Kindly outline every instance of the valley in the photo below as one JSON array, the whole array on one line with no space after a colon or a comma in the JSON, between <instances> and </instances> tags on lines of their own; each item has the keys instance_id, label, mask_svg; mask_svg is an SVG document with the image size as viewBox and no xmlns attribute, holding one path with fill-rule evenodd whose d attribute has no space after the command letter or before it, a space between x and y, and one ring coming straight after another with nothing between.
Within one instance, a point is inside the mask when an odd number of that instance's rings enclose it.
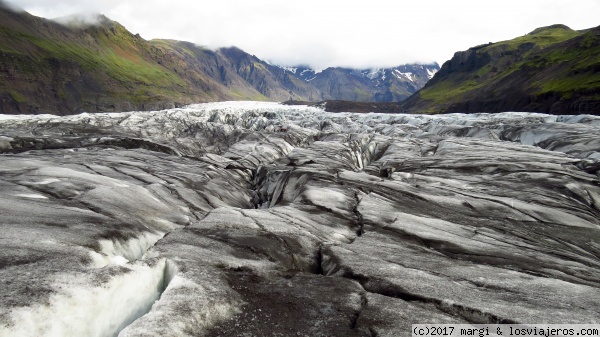
<instances>
[{"instance_id":1,"label":"valley","mask_svg":"<svg viewBox=\"0 0 600 337\"><path fill-rule=\"evenodd\" d=\"M440 67L436 64L425 65L417 64L385 69L365 69L329 68L319 72L304 67L296 74L296 68L273 65L234 46L212 50L187 42L171 40L144 40L140 35L129 32L121 24L99 15L95 24L83 24L75 19L58 22L37 17L24 12L14 12L0 2L0 112L7 114L37 114L48 113L64 115L86 112L108 112L158 109L179 107L193 103L235 100L276 101L298 100L316 102L329 99L388 102L405 99L422 87Z\"/></svg>"},{"instance_id":2,"label":"valley","mask_svg":"<svg viewBox=\"0 0 600 337\"><path fill-rule=\"evenodd\" d=\"M487 2L425 4L417 2L335 6L262 2L180 2L136 4L129 2L19 2L43 13L83 7L89 12L50 20L0 1L0 337L327 336L410 337L412 324L469 324L506 324L600 324L600 27L576 30L561 24L540 27L524 35L464 48L440 66L417 51L434 47L436 54L457 41L455 31L467 24L464 42L481 27L470 10L485 9L485 19L493 23L503 7L510 8L511 25L535 16L520 6ZM109 8L130 27L139 19L157 26L136 33L94 9ZM252 47L285 62L270 61L227 43L232 36ZM166 28L174 39L142 37L153 28ZM189 36L199 41L221 41L220 47L207 47L180 40ZM437 35L408 40L433 28ZM282 30L278 38L267 38L273 30ZM443 20L431 20L441 10ZM300 26L301 34L288 34Z\"/></svg>"}]
</instances>

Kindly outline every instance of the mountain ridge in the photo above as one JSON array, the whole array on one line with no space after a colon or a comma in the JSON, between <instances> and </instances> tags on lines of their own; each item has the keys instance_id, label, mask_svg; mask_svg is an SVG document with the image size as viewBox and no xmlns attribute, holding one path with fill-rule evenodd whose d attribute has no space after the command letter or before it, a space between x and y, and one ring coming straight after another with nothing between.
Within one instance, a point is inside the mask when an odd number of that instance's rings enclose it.
<instances>
[{"instance_id":1,"label":"mountain ridge","mask_svg":"<svg viewBox=\"0 0 600 337\"><path fill-rule=\"evenodd\" d=\"M281 67L321 90L323 100L341 100L365 102L390 102L404 100L424 86L439 69L439 65L435 63L415 63L387 68L371 68L359 69L344 67L330 67L320 71L316 71L306 66L292 67Z\"/></svg>"},{"instance_id":2,"label":"mountain ridge","mask_svg":"<svg viewBox=\"0 0 600 337\"><path fill-rule=\"evenodd\" d=\"M514 39L478 46L456 53L452 59L443 64L438 74L417 93L402 103L403 111L429 113L522 111L561 114L600 113L600 27L577 31L563 25L553 25L539 28L525 35Z\"/></svg>"},{"instance_id":3,"label":"mountain ridge","mask_svg":"<svg viewBox=\"0 0 600 337\"><path fill-rule=\"evenodd\" d=\"M0 6L0 54L2 58L0 74L3 78L0 97L0 109L6 113L16 112L27 113L72 113L86 110L95 111L114 111L138 108L142 109L172 107L177 102L188 103L185 99L210 99L206 93L191 90L187 83L164 65L155 61L166 56L137 35L130 34L122 25L108 19L102 20L100 24L81 27L70 27L23 12L18 14Z\"/></svg>"},{"instance_id":4,"label":"mountain ridge","mask_svg":"<svg viewBox=\"0 0 600 337\"><path fill-rule=\"evenodd\" d=\"M368 100L394 100L406 98L424 82L401 85L399 81L390 81L388 86L373 86L357 77L358 70L336 70L340 76L328 80L329 88L324 90L283 67L270 64L235 47L210 50L189 42L161 39L146 41L138 34L133 34L120 24L102 15L93 18L96 24L85 24L86 20L75 17L61 18L60 23L9 8L0 2L0 113L35 114L41 113L68 114L83 112L104 112L134 110L154 110L175 107L193 103L232 100L283 101L292 100L319 102L326 98L349 99L348 92L361 93L349 98Z\"/></svg>"}]
</instances>

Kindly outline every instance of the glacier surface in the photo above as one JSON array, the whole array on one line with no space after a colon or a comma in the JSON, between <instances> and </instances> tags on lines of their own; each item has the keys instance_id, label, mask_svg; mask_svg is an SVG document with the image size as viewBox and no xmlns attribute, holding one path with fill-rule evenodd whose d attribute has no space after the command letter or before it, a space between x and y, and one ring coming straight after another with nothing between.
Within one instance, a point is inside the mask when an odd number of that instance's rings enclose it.
<instances>
[{"instance_id":1,"label":"glacier surface","mask_svg":"<svg viewBox=\"0 0 600 337\"><path fill-rule=\"evenodd\" d=\"M592 116L558 116L530 113L424 115L328 113L318 108L253 102L220 102L160 111L69 115L0 116L0 336L352 336L409 336L411 323L600 323L600 118Z\"/></svg>"}]
</instances>

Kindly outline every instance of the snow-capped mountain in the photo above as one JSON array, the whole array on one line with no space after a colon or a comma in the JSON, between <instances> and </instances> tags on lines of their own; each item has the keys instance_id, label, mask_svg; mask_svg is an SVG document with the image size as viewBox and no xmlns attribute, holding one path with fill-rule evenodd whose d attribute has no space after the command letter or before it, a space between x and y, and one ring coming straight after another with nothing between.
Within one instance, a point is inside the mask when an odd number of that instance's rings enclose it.
<instances>
[{"instance_id":1,"label":"snow-capped mountain","mask_svg":"<svg viewBox=\"0 0 600 337\"><path fill-rule=\"evenodd\" d=\"M376 101L383 102L402 101L423 87L427 81L431 79L439 69L439 64L433 64L410 64L389 68L354 69L348 68L334 67L319 71L306 67L286 67L280 66L280 68L311 84L321 91L324 100Z\"/></svg>"}]
</instances>

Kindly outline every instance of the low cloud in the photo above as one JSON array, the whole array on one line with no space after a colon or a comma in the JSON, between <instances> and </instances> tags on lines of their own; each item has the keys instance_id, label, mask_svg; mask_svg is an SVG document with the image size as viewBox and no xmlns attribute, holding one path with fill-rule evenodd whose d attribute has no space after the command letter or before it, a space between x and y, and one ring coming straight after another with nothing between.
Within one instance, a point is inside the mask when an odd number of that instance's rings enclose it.
<instances>
[{"instance_id":1,"label":"low cloud","mask_svg":"<svg viewBox=\"0 0 600 337\"><path fill-rule=\"evenodd\" d=\"M284 65L306 64L318 69L334 66L361 67L386 67L405 63L437 61L441 64L452 56L454 52L484 43L510 39L527 33L540 26L562 23L577 29L588 28L597 25L597 15L600 11L600 2L593 0L578 0L576 4L566 0L532 0L476 1L472 0L438 1L431 0L405 1L372 0L368 2L360 2L308 0L299 1L259 0L250 1L242 0L144 0L57 0L50 2L46 0L13 0L13 3L36 15L52 18L79 13L101 13L122 24L133 33L140 33L145 39L160 38L184 40L214 49L220 47L234 45L260 58ZM90 18L89 14L84 14L84 19Z\"/></svg>"},{"instance_id":2,"label":"low cloud","mask_svg":"<svg viewBox=\"0 0 600 337\"><path fill-rule=\"evenodd\" d=\"M90 13L80 13L61 17L53 18L54 21L64 25L73 27L73 26L77 27L81 26L98 25L106 18L104 16L98 13L88 12Z\"/></svg>"},{"instance_id":3,"label":"low cloud","mask_svg":"<svg viewBox=\"0 0 600 337\"><path fill-rule=\"evenodd\" d=\"M23 12L24 10L23 8L11 2L0 0L0 7L8 8L9 9L15 12Z\"/></svg>"}]
</instances>

